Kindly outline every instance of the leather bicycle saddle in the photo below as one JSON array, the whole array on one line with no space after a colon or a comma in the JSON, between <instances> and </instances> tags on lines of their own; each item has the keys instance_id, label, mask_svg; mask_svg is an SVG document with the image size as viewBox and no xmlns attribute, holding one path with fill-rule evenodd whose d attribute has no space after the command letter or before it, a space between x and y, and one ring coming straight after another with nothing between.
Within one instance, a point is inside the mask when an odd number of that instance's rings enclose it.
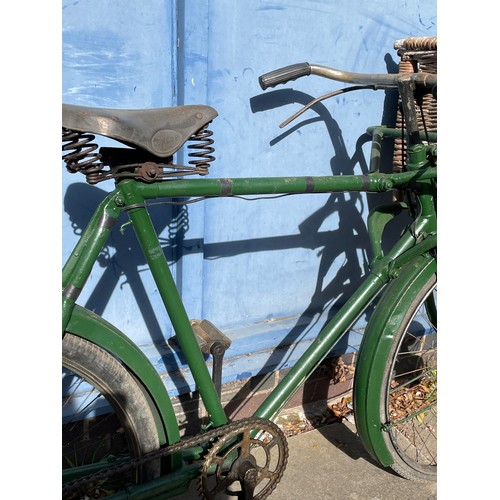
<instances>
[{"instance_id":1,"label":"leather bicycle saddle","mask_svg":"<svg viewBox=\"0 0 500 500\"><path fill-rule=\"evenodd\" d=\"M174 107L131 110L102 108L62 104L62 127L79 132L85 132L105 136L119 141L125 144L140 147L161 158L170 157L195 133L218 115L217 111L212 107L204 105L189 105Z\"/></svg>"}]
</instances>

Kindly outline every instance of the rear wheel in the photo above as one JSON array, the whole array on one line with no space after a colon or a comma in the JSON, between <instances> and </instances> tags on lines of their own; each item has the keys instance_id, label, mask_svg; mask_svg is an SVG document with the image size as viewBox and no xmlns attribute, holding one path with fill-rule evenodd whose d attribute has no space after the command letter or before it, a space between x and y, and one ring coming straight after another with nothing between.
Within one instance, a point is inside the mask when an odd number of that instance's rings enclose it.
<instances>
[{"instance_id":1,"label":"rear wheel","mask_svg":"<svg viewBox=\"0 0 500 500\"><path fill-rule=\"evenodd\" d=\"M82 338L67 333L62 340L63 390L62 414L63 418L62 433L63 437L62 458L63 477L71 480L80 474L98 471L102 464L111 465L119 460L142 455L159 447L159 439L154 416L154 410L141 386L127 369L105 350ZM87 491L65 494L63 498L101 498L114 493L129 483L137 483L153 478L159 474L159 463L154 460L139 470L130 471L123 476L100 481L88 487Z\"/></svg>"}]
</instances>

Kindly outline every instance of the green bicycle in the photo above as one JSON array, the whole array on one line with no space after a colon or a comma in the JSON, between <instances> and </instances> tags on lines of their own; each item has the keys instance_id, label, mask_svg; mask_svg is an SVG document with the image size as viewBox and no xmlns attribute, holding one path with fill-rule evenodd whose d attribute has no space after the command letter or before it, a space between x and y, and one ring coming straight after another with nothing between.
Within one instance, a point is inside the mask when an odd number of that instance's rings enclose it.
<instances>
[{"instance_id":1,"label":"green bicycle","mask_svg":"<svg viewBox=\"0 0 500 500\"><path fill-rule=\"evenodd\" d=\"M213 150L208 124L218 115L212 107L202 105L142 110L101 109L63 104L63 158L70 173L82 172L90 184L112 179L115 187L98 206L63 269L62 318L63 406L63 497L166 498L179 494L197 477L201 498L217 498L222 494L261 499L271 494L284 474L288 453L285 435L273 420L364 311L373 306L358 355L354 381L353 400L357 431L368 452L381 464L410 479L435 480L437 472L436 444L437 432L437 134L422 127L418 115L419 104L428 96L437 97L437 75L422 71L399 74L356 74L305 62L273 71L258 78L263 90L310 74L355 85L323 97L361 88L398 90L404 118L404 128L369 127L372 144L369 174L360 175L211 179L184 179L188 174L206 175ZM231 340L209 322L189 320L147 209L150 200L195 200L217 197L353 192L379 193L396 191L405 197L374 208L368 218L368 231L373 256L368 273L359 287L321 331L311 345L251 417L229 423L220 398L221 358ZM202 433L182 438L172 404L161 378L145 354L119 329L76 302L117 218L125 211L129 217L208 415ZM380 145L385 140L402 140L406 151L404 164L400 172L382 173L380 167ZM393 219L406 217L411 221L389 251L382 250L384 229ZM172 156L192 138L197 142L190 165L174 165ZM128 148L100 147L93 143L97 134L124 143ZM214 361L211 375L205 357L210 355Z\"/></svg>"}]
</instances>

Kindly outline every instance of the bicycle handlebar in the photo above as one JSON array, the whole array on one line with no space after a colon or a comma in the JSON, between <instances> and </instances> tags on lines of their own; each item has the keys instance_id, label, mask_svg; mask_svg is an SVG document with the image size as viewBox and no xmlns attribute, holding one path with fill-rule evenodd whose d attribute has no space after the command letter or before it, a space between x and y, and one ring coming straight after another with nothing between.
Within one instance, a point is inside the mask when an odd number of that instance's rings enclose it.
<instances>
[{"instance_id":1,"label":"bicycle handlebar","mask_svg":"<svg viewBox=\"0 0 500 500\"><path fill-rule=\"evenodd\" d=\"M416 85L431 90L437 85L437 75L426 73L394 74L368 74L348 72L320 65L304 62L280 68L267 73L259 77L259 84L263 90L275 86L279 84L283 84L304 76L315 75L342 82L365 85L370 85L388 87L397 87L400 79L404 77L413 79Z\"/></svg>"}]
</instances>

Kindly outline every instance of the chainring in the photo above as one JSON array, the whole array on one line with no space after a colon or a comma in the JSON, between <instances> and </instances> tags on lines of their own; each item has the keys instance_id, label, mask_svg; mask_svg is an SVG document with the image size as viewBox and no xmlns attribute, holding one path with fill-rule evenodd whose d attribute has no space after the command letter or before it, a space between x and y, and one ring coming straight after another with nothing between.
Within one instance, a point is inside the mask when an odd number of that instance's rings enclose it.
<instances>
[{"instance_id":1,"label":"chainring","mask_svg":"<svg viewBox=\"0 0 500 500\"><path fill-rule=\"evenodd\" d=\"M202 499L214 500L231 496L247 500L262 500L270 495L282 478L288 459L288 447L285 435L277 425L268 420L260 418L251 418L243 422L236 422L228 428L227 432L213 444L207 453L200 472L198 491Z\"/></svg>"}]
</instances>

